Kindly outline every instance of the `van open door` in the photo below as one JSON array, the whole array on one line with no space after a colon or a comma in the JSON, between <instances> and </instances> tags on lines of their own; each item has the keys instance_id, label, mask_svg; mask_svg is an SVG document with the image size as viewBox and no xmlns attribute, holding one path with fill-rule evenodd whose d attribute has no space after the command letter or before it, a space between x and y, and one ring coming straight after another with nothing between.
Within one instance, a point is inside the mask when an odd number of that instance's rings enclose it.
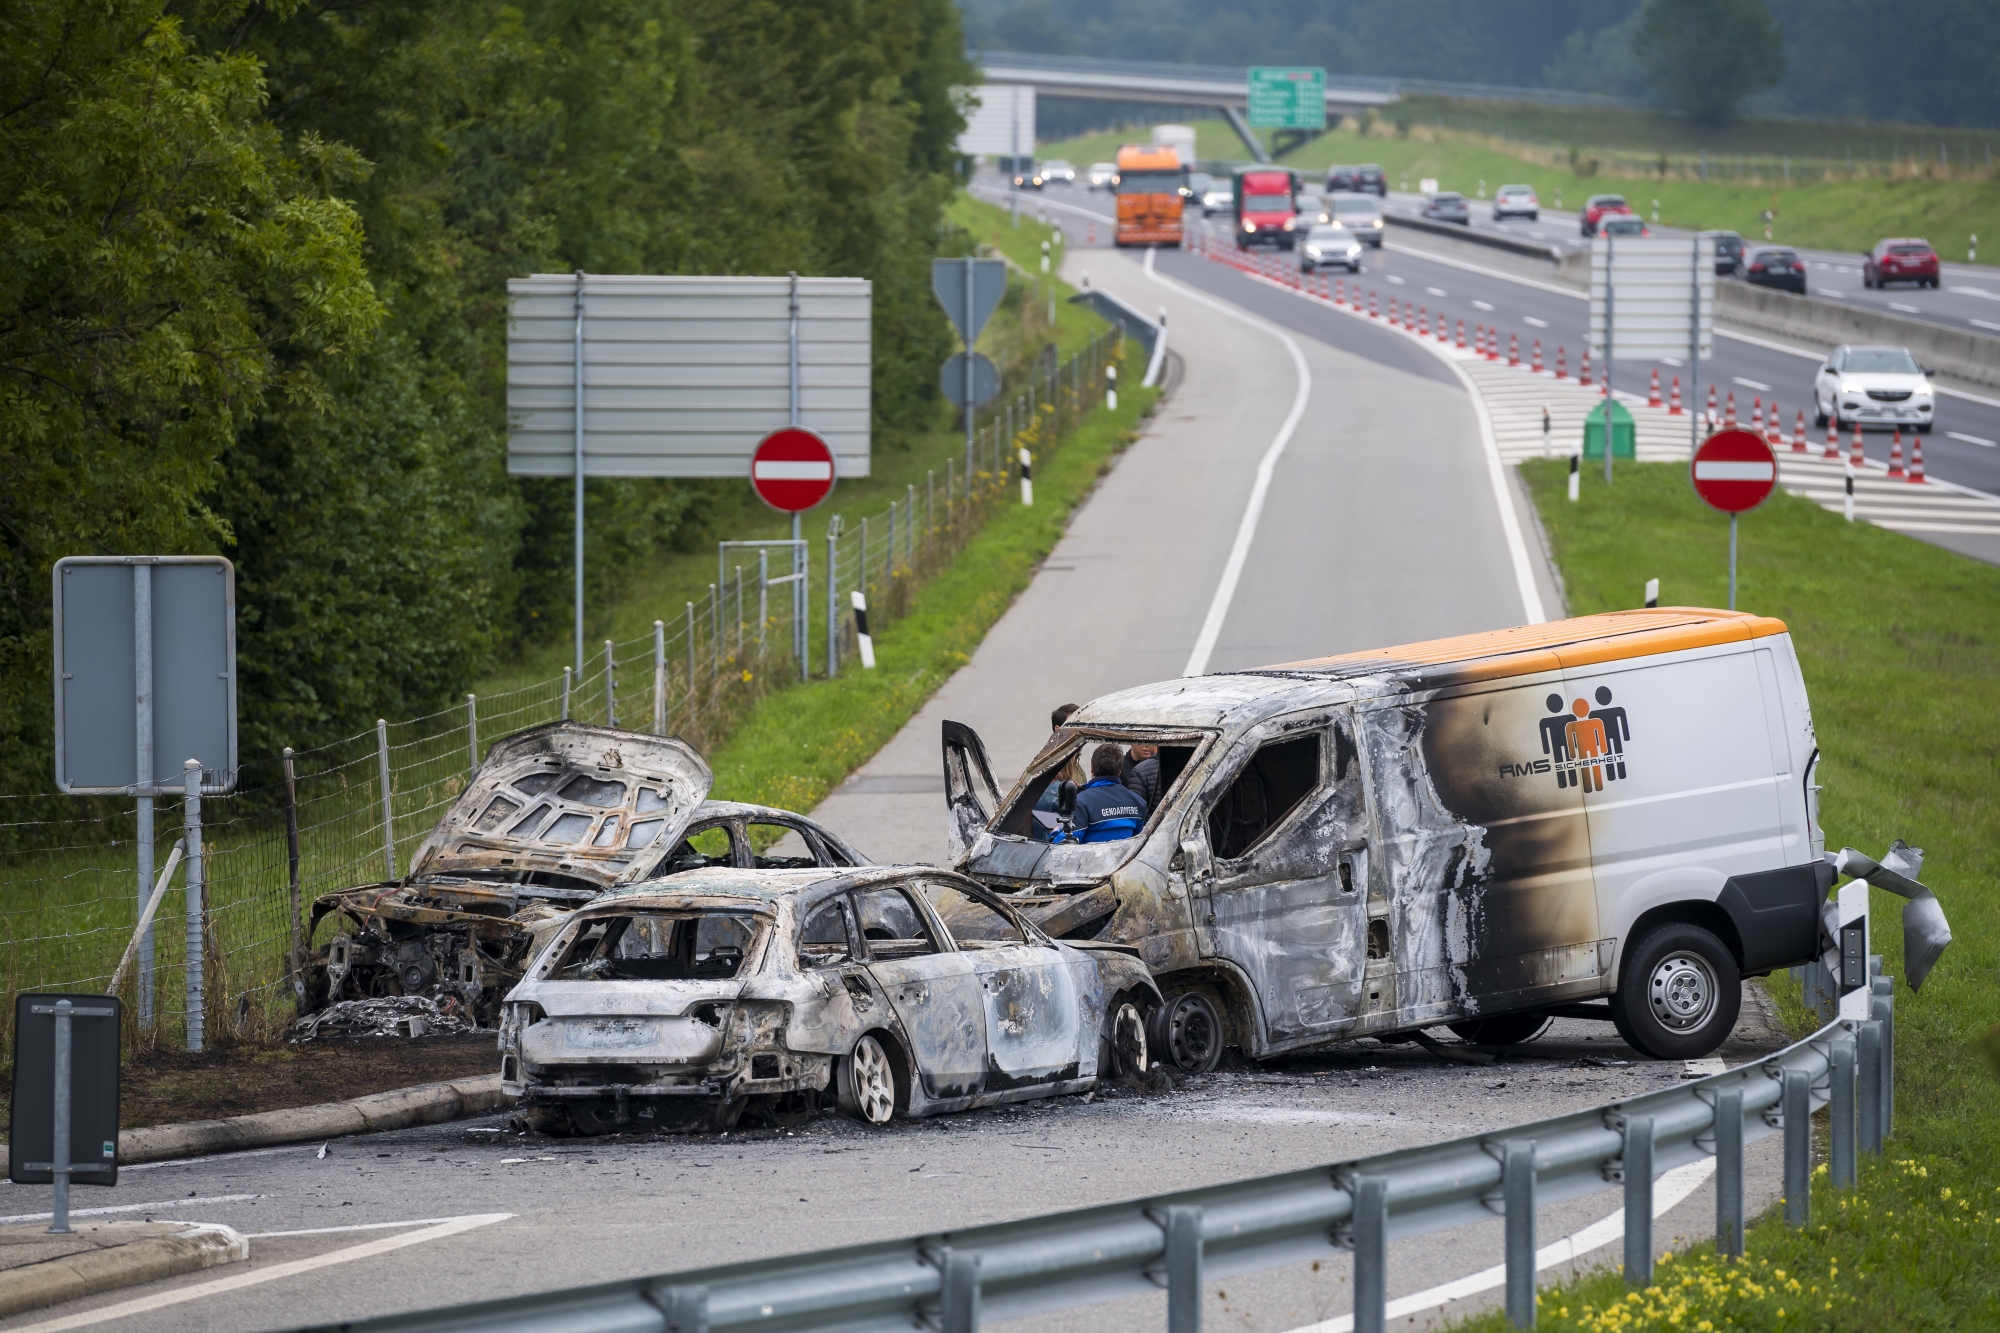
<instances>
[{"instance_id":1,"label":"van open door","mask_svg":"<svg viewBox=\"0 0 2000 1333\"><path fill-rule=\"evenodd\" d=\"M954 867L967 858L980 832L989 824L998 808L1000 797L983 742L973 728L948 719L942 722L943 763L947 803L947 839Z\"/></svg>"}]
</instances>

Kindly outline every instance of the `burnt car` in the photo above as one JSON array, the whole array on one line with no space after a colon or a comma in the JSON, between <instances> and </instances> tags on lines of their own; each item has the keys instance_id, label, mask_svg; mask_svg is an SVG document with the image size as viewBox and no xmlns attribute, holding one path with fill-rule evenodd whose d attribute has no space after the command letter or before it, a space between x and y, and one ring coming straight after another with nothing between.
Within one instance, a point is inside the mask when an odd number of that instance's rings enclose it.
<instances>
[{"instance_id":1,"label":"burnt car","mask_svg":"<svg viewBox=\"0 0 2000 1333\"><path fill-rule=\"evenodd\" d=\"M343 1000L402 995L429 995L487 1027L497 1020L500 999L521 977L531 955L567 914L612 887L706 867L848 867L868 864L846 841L804 816L764 806L704 800L713 776L699 755L679 739L560 721L497 740L455 803L416 852L405 879L367 884L323 895L312 906L299 982L302 1015Z\"/></svg>"},{"instance_id":2,"label":"burnt car","mask_svg":"<svg viewBox=\"0 0 2000 1333\"><path fill-rule=\"evenodd\" d=\"M500 1034L503 1091L520 1099L529 1125L546 1132L591 1134L632 1129L727 1129L740 1122L793 1125L835 1107L869 1124L1088 1090L1104 1077L1136 1075L1148 1069L1147 1026L1160 996L1136 948L1100 942L1057 942L976 881L935 867L757 870L717 866L609 891L568 918L506 999Z\"/></svg>"}]
</instances>

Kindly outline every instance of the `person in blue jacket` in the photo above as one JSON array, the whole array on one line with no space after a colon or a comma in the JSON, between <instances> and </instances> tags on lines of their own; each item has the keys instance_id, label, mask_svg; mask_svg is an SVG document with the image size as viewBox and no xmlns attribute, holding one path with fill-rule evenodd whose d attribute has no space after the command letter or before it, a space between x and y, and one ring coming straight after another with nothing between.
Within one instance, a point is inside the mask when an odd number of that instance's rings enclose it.
<instances>
[{"instance_id":1,"label":"person in blue jacket","mask_svg":"<svg viewBox=\"0 0 2000 1333\"><path fill-rule=\"evenodd\" d=\"M1146 800L1117 781L1126 757L1121 746L1102 742L1093 752L1091 766L1093 777L1078 793L1070 832L1057 835L1057 840L1092 843L1132 838L1143 828L1148 812Z\"/></svg>"}]
</instances>

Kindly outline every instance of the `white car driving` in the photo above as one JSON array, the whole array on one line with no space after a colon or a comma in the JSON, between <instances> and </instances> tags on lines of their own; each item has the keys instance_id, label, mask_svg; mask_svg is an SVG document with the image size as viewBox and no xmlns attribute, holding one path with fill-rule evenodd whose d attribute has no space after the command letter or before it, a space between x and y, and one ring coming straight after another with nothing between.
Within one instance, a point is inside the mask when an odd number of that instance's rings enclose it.
<instances>
[{"instance_id":1,"label":"white car driving","mask_svg":"<svg viewBox=\"0 0 2000 1333\"><path fill-rule=\"evenodd\" d=\"M1116 166L1112 163L1101 162L1089 165L1087 176L1087 188L1091 190L1107 189L1116 176Z\"/></svg>"},{"instance_id":2,"label":"white car driving","mask_svg":"<svg viewBox=\"0 0 2000 1333\"><path fill-rule=\"evenodd\" d=\"M1379 249L1383 241L1385 221L1378 199L1372 195L1360 193L1335 193L1329 197L1329 206L1335 221L1347 228L1367 244Z\"/></svg>"},{"instance_id":3,"label":"white car driving","mask_svg":"<svg viewBox=\"0 0 2000 1333\"><path fill-rule=\"evenodd\" d=\"M1909 427L1918 433L1929 433L1934 420L1935 397L1927 369L1919 364L1906 348L1895 346L1842 346L1836 348L1817 372L1814 389L1815 423L1823 428L1831 418L1843 429L1854 424Z\"/></svg>"},{"instance_id":4,"label":"white car driving","mask_svg":"<svg viewBox=\"0 0 2000 1333\"><path fill-rule=\"evenodd\" d=\"M1322 267L1340 265L1357 274L1363 271L1363 247L1352 231L1338 224L1311 226L1301 248L1300 264L1302 270L1309 272Z\"/></svg>"}]
</instances>

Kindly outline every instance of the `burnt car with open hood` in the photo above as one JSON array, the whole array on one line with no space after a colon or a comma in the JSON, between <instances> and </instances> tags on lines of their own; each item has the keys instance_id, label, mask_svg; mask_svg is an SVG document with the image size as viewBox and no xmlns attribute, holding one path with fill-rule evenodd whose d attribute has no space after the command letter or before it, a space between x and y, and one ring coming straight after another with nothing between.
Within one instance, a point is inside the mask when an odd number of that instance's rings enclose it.
<instances>
[{"instance_id":1,"label":"burnt car with open hood","mask_svg":"<svg viewBox=\"0 0 2000 1333\"><path fill-rule=\"evenodd\" d=\"M1658 607L1163 682L1103 696L1072 713L1003 798L977 735L957 722L943 723L948 836L955 868L1004 895L1055 939L1123 941L1140 950L1165 996L1150 1033L1154 1058L1187 1070L1211 1069L1227 1045L1255 1059L1369 1035L1395 1039L1435 1025L1495 1046L1533 1039L1554 1015L1608 1020L1634 1049L1661 1059L1706 1056L1730 1033L1743 979L1821 956L1832 867L1823 856L1812 720L1796 655L1783 622L1735 612ZM1120 757L1094 750L1156 746L1132 780L1154 797L1106 837L1082 816L1090 792L1071 777L1088 748L1092 774L1120 773ZM1107 776L1100 790L1129 805L1128 789Z\"/></svg>"},{"instance_id":2,"label":"burnt car with open hood","mask_svg":"<svg viewBox=\"0 0 2000 1333\"><path fill-rule=\"evenodd\" d=\"M567 918L505 1001L500 1036L503 1087L537 1130L586 1134L638 1129L728 1129L741 1120L790 1126L833 1107L869 1123L1088 1090L1101 1078L1146 1070L1145 1027L1159 994L1136 950L1112 944L1055 942L980 884L932 866L894 866L845 870L708 868L611 890Z\"/></svg>"},{"instance_id":3,"label":"burnt car with open hood","mask_svg":"<svg viewBox=\"0 0 2000 1333\"><path fill-rule=\"evenodd\" d=\"M519 980L536 946L571 912L610 888L704 867L841 867L867 864L867 859L834 833L802 815L759 805L704 800L714 778L707 765L685 741L566 721L536 727L496 741L462 793L412 858L409 877L322 894L313 904L299 976L302 1014L345 1000L400 995L430 995L488 1027L497 1020L499 999Z\"/></svg>"}]
</instances>

